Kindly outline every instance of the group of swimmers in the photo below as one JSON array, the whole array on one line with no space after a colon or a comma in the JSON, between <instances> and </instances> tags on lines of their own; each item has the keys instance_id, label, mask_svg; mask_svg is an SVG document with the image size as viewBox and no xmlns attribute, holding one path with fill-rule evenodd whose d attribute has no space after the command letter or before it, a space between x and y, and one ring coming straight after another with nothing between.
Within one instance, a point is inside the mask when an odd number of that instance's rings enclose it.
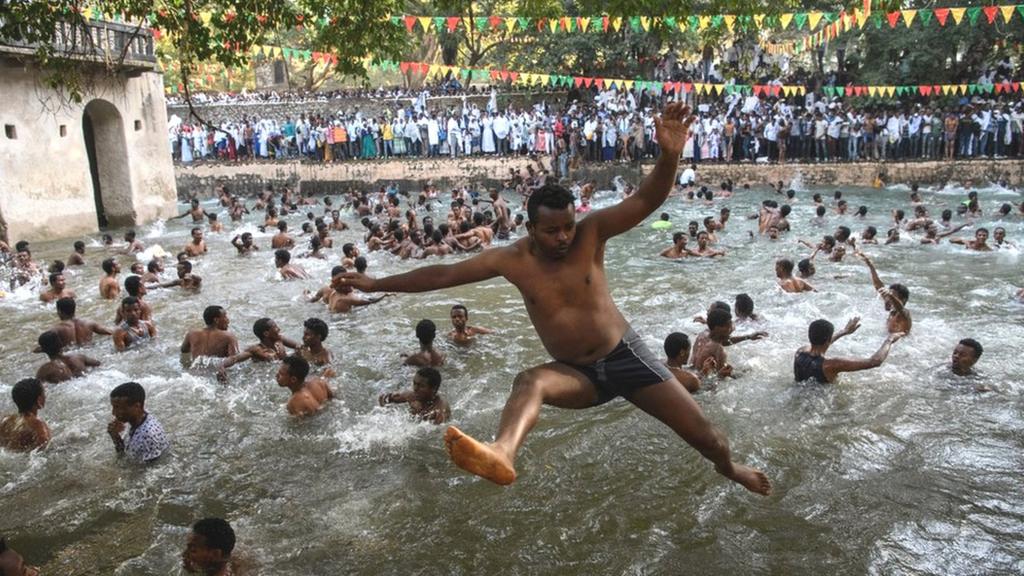
<instances>
[{"instance_id":1,"label":"group of swimmers","mask_svg":"<svg viewBox=\"0 0 1024 576\"><path fill-rule=\"evenodd\" d=\"M551 182L531 192L526 203L525 235L504 245L492 245L492 238L510 238L523 219L512 219L501 195L491 190L488 200L455 190L447 223L434 227L428 216L419 222L416 209L437 199L426 186L402 219L401 194L382 189L377 195L354 192L343 201L366 227L365 250L389 250L399 258L447 254L442 246L476 253L454 264L436 264L382 279L365 276L366 262L355 245L342 246L341 264L332 269L330 284L306 296L340 314L393 293L433 290L502 276L519 289L539 337L555 361L517 374L494 443L481 443L452 425L445 433L445 444L455 465L501 485L516 480L515 455L538 418L541 404L583 409L621 396L666 424L715 465L717 472L754 492L768 495L772 486L763 472L733 461L726 438L705 417L690 395L706 376L729 377L732 371L724 347L766 336L762 331L734 337L733 314L728 304L714 303L702 319L708 328L693 341L680 332L665 339L666 361L656 360L610 299L602 259L605 241L638 225L668 198L690 121L687 110L673 103L658 122L661 158L641 185L618 204L596 211L577 223L573 193ZM150 288L175 286L194 292L203 286L188 262L208 252L201 227L194 228L187 248L178 255L176 281L161 282L162 263L157 258L125 280L115 329L75 317L75 293L66 286L61 269L51 273L43 301L55 301L60 322L38 338L39 350L49 357L33 379L19 380L12 392L19 412L0 423L0 441L12 449L32 449L49 441L49 430L37 417L47 398L43 385L79 376L98 362L81 354L64 353L65 347L88 344L94 334L111 335L117 350L134 348L158 336L152 311L143 298ZM182 354L220 358L216 376L226 381L230 367L244 361L280 361L276 382L291 391L286 410L297 417L317 413L333 396L331 354L322 344L329 332L324 320L307 318L301 344L282 336L275 321L261 317L252 328L258 343L240 351L223 306L208 306L203 312L204 327L187 332L181 345ZM810 346L796 352L794 377L831 383L839 373L880 365L890 346L911 329L906 287L882 284L870 259L861 254L889 313L889 336L877 354L859 363L824 357L832 342L857 330L860 319L853 319L837 335L828 320L815 320L809 328ZM169 444L165 432L145 409L145 390L129 381L111 391L112 420L107 429L118 452L140 462L155 461ZM416 417L439 424L450 419L450 406L438 393L445 356L433 347L437 327L428 319L415 326L420 347L403 361L417 369L411 390L380 395L379 404L407 403ZM269 191L259 198L254 209L266 210L265 226L279 230L270 241L282 279L305 277L305 271L292 265L290 249L296 245L280 217L319 202L310 196L292 197L287 190L279 200ZM311 256L334 245L329 232L348 227L327 197L322 218L307 211ZM710 246L728 219L727 209L696 232L699 250L691 252L682 247L663 255L672 258L725 255ZM759 229L770 239L788 229L788 210L768 201L757 215ZM451 340L462 345L490 331L468 325L468 310L458 304L451 309ZM112 257L102 262L101 297L111 299L120 297L119 264ZM979 343L965 338L954 351L954 371L968 369L982 352ZM234 221L249 210L243 200L221 189L220 199ZM792 280L792 262L775 265L783 290L799 292L807 287ZM833 253L850 238L841 231L814 248L815 253ZM244 233L230 241L242 257L260 249ZM217 222L195 200L181 218ZM754 318L752 298L737 298L735 310L738 318ZM77 243L67 266L84 264L84 245ZM127 254L146 250L134 237L125 237Z\"/></svg>"}]
</instances>

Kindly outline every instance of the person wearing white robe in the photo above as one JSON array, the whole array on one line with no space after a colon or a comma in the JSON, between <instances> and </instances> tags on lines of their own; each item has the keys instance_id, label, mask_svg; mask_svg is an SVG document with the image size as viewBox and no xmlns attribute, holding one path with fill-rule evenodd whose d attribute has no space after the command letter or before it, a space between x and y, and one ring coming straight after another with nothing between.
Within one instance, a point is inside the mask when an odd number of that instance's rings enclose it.
<instances>
[{"instance_id":1,"label":"person wearing white robe","mask_svg":"<svg viewBox=\"0 0 1024 576\"><path fill-rule=\"evenodd\" d=\"M494 121L488 113L484 113L482 119L482 138L481 149L484 154L493 154L496 152L495 133L493 129Z\"/></svg>"}]
</instances>

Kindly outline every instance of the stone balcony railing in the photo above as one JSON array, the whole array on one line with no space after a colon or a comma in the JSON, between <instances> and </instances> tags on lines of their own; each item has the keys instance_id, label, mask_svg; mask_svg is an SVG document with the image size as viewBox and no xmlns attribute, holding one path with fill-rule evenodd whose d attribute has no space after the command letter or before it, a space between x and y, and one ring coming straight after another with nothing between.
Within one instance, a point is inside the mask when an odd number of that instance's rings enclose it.
<instances>
[{"instance_id":1,"label":"stone balcony railing","mask_svg":"<svg viewBox=\"0 0 1024 576\"><path fill-rule=\"evenodd\" d=\"M105 21L87 21L78 25L68 22L58 24L49 43L54 49L54 54L63 58L92 62L131 71L144 71L157 69L157 61L151 29L134 25ZM33 55L40 44L8 39L0 37L0 54Z\"/></svg>"}]
</instances>

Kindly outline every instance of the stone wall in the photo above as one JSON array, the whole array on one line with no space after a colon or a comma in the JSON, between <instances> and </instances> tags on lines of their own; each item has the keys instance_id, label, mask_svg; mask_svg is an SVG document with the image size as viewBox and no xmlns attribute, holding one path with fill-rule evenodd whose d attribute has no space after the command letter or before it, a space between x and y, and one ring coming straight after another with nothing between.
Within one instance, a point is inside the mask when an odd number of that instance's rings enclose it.
<instances>
[{"instance_id":1,"label":"stone wall","mask_svg":"<svg viewBox=\"0 0 1024 576\"><path fill-rule=\"evenodd\" d=\"M6 222L8 239L38 240L69 237L96 232L99 227L90 162L85 143L83 119L88 112L94 128L99 181L102 189L102 201L111 225L135 225L173 214L175 207L175 176L166 135L166 111L161 75L151 72L132 77L97 75L79 103L63 102L62 97L44 85L37 68L0 59L0 124L5 125L0 137L0 222Z\"/></svg>"},{"instance_id":2,"label":"stone wall","mask_svg":"<svg viewBox=\"0 0 1024 576\"><path fill-rule=\"evenodd\" d=\"M418 189L427 179L442 188L467 182L489 186L501 184L511 170L523 170L529 165L537 167L539 162L526 158L461 158L454 160L441 158L380 161L357 161L328 164L302 163L294 161L242 164L206 164L175 168L180 199L196 193L202 196L210 195L216 183L223 182L239 193L256 193L268 183L279 184L287 183L297 189L328 193L352 186L367 188L394 182L408 189ZM968 186L981 186L996 182L1011 186L1024 186L1024 160L979 160L963 162L909 162L889 163L764 165L756 164L702 164L697 168L698 181L716 190L719 183L729 179L741 186L764 187L770 182L783 181L787 186L796 184L804 187L873 186L877 177L882 177L886 184L905 184L940 185L953 182ZM572 175L576 179L595 179L604 186L616 176L635 182L649 172L652 165L590 164ZM550 159L544 158L541 165L550 167Z\"/></svg>"},{"instance_id":3,"label":"stone wall","mask_svg":"<svg viewBox=\"0 0 1024 576\"><path fill-rule=\"evenodd\" d=\"M243 117L269 118L283 121L287 116L295 120L300 114L329 115L341 112L353 112L357 110L377 116L382 115L385 109L393 110L397 107L394 99L347 98L317 102L305 102L208 104L196 106L197 112L206 120L216 123L226 120L238 120ZM537 94L524 92L502 94L498 95L498 105L503 108L508 105L524 108L542 100L561 103L566 97L566 92L548 92ZM445 110L462 105L462 97L440 97L428 99L428 107L437 110ZM174 113L184 119L188 117L189 111L186 104L168 104L167 109L168 118ZM476 105L481 109L485 109L489 98L489 94L466 96L467 103ZM415 98L403 98L398 101L406 106Z\"/></svg>"}]
</instances>

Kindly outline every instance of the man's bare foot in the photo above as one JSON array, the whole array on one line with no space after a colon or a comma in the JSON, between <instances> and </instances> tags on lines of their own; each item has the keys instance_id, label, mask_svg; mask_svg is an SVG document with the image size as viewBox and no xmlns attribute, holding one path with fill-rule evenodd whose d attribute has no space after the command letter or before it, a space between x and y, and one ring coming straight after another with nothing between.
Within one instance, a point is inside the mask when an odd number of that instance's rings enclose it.
<instances>
[{"instance_id":1,"label":"man's bare foot","mask_svg":"<svg viewBox=\"0 0 1024 576\"><path fill-rule=\"evenodd\" d=\"M507 485L513 483L516 477L516 473L509 459L503 454L489 445L480 442L463 433L454 426L449 426L445 434L445 442L446 448L453 462L460 468L500 485Z\"/></svg>"},{"instance_id":2,"label":"man's bare foot","mask_svg":"<svg viewBox=\"0 0 1024 576\"><path fill-rule=\"evenodd\" d=\"M744 465L733 463L733 469L732 474L726 474L727 477L743 486L749 491L766 496L771 494L772 486L766 475L762 472Z\"/></svg>"}]
</instances>

